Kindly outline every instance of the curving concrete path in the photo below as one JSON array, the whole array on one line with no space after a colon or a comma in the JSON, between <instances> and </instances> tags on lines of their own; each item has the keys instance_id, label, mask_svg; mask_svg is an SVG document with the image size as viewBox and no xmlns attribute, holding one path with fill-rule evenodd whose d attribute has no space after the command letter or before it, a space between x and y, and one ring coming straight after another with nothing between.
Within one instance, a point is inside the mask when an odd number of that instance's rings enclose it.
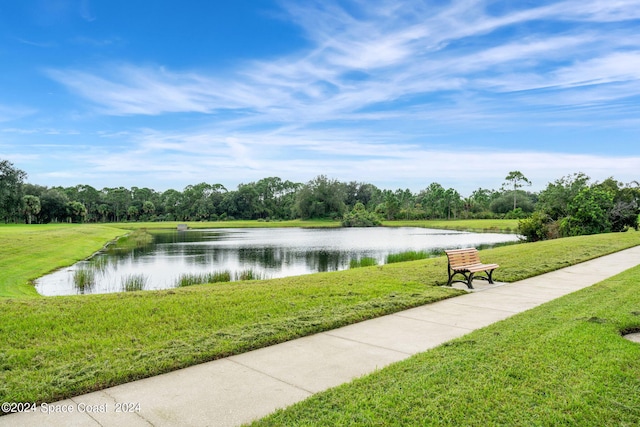
<instances>
[{"instance_id":1,"label":"curving concrete path","mask_svg":"<svg viewBox=\"0 0 640 427\"><path fill-rule=\"evenodd\" d=\"M510 284L489 285L482 281L474 282L475 291L461 296L242 354L195 366L38 407L35 411L0 416L0 426L235 426L246 423L304 399L315 393L346 382L480 328L611 277L640 263L640 246L539 276Z\"/></svg>"}]
</instances>

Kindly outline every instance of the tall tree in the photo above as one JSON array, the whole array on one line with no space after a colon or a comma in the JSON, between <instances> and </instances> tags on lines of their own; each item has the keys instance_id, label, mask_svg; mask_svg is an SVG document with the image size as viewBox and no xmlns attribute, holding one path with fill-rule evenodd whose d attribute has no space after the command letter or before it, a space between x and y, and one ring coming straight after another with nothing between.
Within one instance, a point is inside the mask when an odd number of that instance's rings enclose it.
<instances>
[{"instance_id":1,"label":"tall tree","mask_svg":"<svg viewBox=\"0 0 640 427\"><path fill-rule=\"evenodd\" d=\"M458 191L452 188L450 188L445 191L444 196L444 202L446 207L447 213L447 219L451 219L452 213L454 217L458 216L456 214L461 206L462 204L462 200L461 196Z\"/></svg>"},{"instance_id":2,"label":"tall tree","mask_svg":"<svg viewBox=\"0 0 640 427\"><path fill-rule=\"evenodd\" d=\"M334 179L330 179L323 175L320 175L303 186L299 192L296 205L297 211L301 218L305 219L312 218L325 218L330 217L341 218L346 210L346 196L345 185Z\"/></svg>"},{"instance_id":3,"label":"tall tree","mask_svg":"<svg viewBox=\"0 0 640 427\"><path fill-rule=\"evenodd\" d=\"M398 195L390 190L383 190L384 200L384 209L386 216L386 220L394 220L398 214L400 210L400 202L398 199Z\"/></svg>"},{"instance_id":4,"label":"tall tree","mask_svg":"<svg viewBox=\"0 0 640 427\"><path fill-rule=\"evenodd\" d=\"M85 206L80 202L76 201L72 201L67 204L67 211L70 221L79 223L83 222L86 218L87 214L87 210Z\"/></svg>"},{"instance_id":5,"label":"tall tree","mask_svg":"<svg viewBox=\"0 0 640 427\"><path fill-rule=\"evenodd\" d=\"M101 195L99 191L90 185L77 185L74 187L66 188L65 192L70 200L80 202L86 208L86 214L85 218L90 222L95 222L99 220L98 207L101 201Z\"/></svg>"},{"instance_id":6,"label":"tall tree","mask_svg":"<svg viewBox=\"0 0 640 427\"><path fill-rule=\"evenodd\" d=\"M116 188L105 188L102 190L105 203L110 207L110 211L114 217L114 221L117 222L126 217L130 205L132 200L130 190L123 187Z\"/></svg>"},{"instance_id":7,"label":"tall tree","mask_svg":"<svg viewBox=\"0 0 640 427\"><path fill-rule=\"evenodd\" d=\"M447 215L446 190L442 185L436 182L433 182L425 189L419 193L418 198L428 218L432 219L437 218L445 218Z\"/></svg>"},{"instance_id":8,"label":"tall tree","mask_svg":"<svg viewBox=\"0 0 640 427\"><path fill-rule=\"evenodd\" d=\"M182 213L182 208L185 204L183 194L175 189L169 189L162 193L161 198L162 204L164 208L165 212L165 220L175 220L180 221L185 220Z\"/></svg>"},{"instance_id":9,"label":"tall tree","mask_svg":"<svg viewBox=\"0 0 640 427\"><path fill-rule=\"evenodd\" d=\"M65 222L68 216L68 210L69 198L62 189L56 188L51 188L44 192L41 197L41 209L40 216L43 223L54 222Z\"/></svg>"},{"instance_id":10,"label":"tall tree","mask_svg":"<svg viewBox=\"0 0 640 427\"><path fill-rule=\"evenodd\" d=\"M23 191L22 186L24 180L28 175L23 171L14 167L12 163L6 160L0 162L0 215L5 222L14 221L20 216L22 203Z\"/></svg>"},{"instance_id":11,"label":"tall tree","mask_svg":"<svg viewBox=\"0 0 640 427\"><path fill-rule=\"evenodd\" d=\"M489 212L490 210L490 206L493 196L493 190L479 188L473 192L469 198L469 208L472 213Z\"/></svg>"},{"instance_id":12,"label":"tall tree","mask_svg":"<svg viewBox=\"0 0 640 427\"><path fill-rule=\"evenodd\" d=\"M23 203L24 211L27 223L31 225L33 216L39 214L41 209L40 198L36 196L32 195L24 195L23 198Z\"/></svg>"},{"instance_id":13,"label":"tall tree","mask_svg":"<svg viewBox=\"0 0 640 427\"><path fill-rule=\"evenodd\" d=\"M513 189L513 209L515 210L517 207L517 200L516 196L517 194L517 190L525 185L531 185L531 181L524 176L520 171L512 171L506 176L505 180Z\"/></svg>"}]
</instances>

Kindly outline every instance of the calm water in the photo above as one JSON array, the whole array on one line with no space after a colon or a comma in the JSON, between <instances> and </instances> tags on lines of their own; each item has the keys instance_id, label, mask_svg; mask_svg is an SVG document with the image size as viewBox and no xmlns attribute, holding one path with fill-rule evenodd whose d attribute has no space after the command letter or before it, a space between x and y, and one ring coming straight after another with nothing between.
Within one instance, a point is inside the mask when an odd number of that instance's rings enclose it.
<instances>
[{"instance_id":1,"label":"calm water","mask_svg":"<svg viewBox=\"0 0 640 427\"><path fill-rule=\"evenodd\" d=\"M374 258L383 265L387 255L413 250L424 251L517 241L519 237L509 234L460 232L418 228L376 228L309 229L291 228L239 229L221 229L154 232L154 242L145 247L125 253L99 253L91 261L84 261L36 280L36 288L41 295L70 295L84 293L101 293L120 292L125 290L125 281L133 276L143 277L145 290L174 288L182 275L229 271L233 274L249 270L264 278L272 278L348 269L351 260L366 257ZM74 280L77 271L90 269L95 272L93 284L79 288Z\"/></svg>"}]
</instances>

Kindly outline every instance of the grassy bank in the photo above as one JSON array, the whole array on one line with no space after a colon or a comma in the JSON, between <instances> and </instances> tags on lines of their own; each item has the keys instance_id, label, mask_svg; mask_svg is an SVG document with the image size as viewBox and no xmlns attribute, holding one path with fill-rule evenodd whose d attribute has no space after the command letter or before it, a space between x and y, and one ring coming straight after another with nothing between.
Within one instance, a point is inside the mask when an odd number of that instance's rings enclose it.
<instances>
[{"instance_id":1,"label":"grassy bank","mask_svg":"<svg viewBox=\"0 0 640 427\"><path fill-rule=\"evenodd\" d=\"M601 283L480 330L350 383L322 393L253 424L257 426L306 426L347 425L386 426L464 425L469 426L503 425L540 426L623 426L638 425L640 418L640 345L621 338L621 331L640 331L640 266Z\"/></svg>"},{"instance_id":2,"label":"grassy bank","mask_svg":"<svg viewBox=\"0 0 640 427\"><path fill-rule=\"evenodd\" d=\"M76 262L86 258L103 247L109 241L127 232L122 229L106 225L49 224L45 225L0 225L0 239L2 243L0 247L0 297L39 296L34 288L29 282L58 268L71 265Z\"/></svg>"},{"instance_id":3,"label":"grassy bank","mask_svg":"<svg viewBox=\"0 0 640 427\"><path fill-rule=\"evenodd\" d=\"M288 227L317 228L332 228L341 226L341 221L328 220L297 220L275 221L237 220L232 221L172 222L146 222L116 223L110 225L127 229L136 229L140 228L155 229L167 228L174 229L180 224L187 224L189 228L199 229L206 228L265 228ZM393 227L415 227L484 232L498 232L515 233L518 225L518 220L495 219L497 220L448 220L384 221L382 226Z\"/></svg>"},{"instance_id":4,"label":"grassy bank","mask_svg":"<svg viewBox=\"0 0 640 427\"><path fill-rule=\"evenodd\" d=\"M129 230L142 228L149 229L176 229L179 224L185 224L192 229L221 228L289 228L297 227L304 228L332 228L341 227L341 221L328 220L289 220L283 221L277 220L271 221L249 220L215 221L190 221L144 222L137 222L115 223L109 225Z\"/></svg>"},{"instance_id":5,"label":"grassy bank","mask_svg":"<svg viewBox=\"0 0 640 427\"><path fill-rule=\"evenodd\" d=\"M172 290L62 297L6 299L0 302L0 401L51 401L245 351L456 295L460 291L431 286L435 273L434 266L398 266L394 268L353 270L265 281L236 282L180 288Z\"/></svg>"},{"instance_id":6,"label":"grassy bank","mask_svg":"<svg viewBox=\"0 0 640 427\"><path fill-rule=\"evenodd\" d=\"M417 227L454 230L459 231L492 232L496 232L515 233L517 229L519 220L515 219L471 219L467 220L408 220L384 221L383 226L396 226Z\"/></svg>"},{"instance_id":7,"label":"grassy bank","mask_svg":"<svg viewBox=\"0 0 640 427\"><path fill-rule=\"evenodd\" d=\"M181 222L140 222L134 223L92 224L0 225L0 238L4 242L0 247L0 297L38 296L30 281L59 268L65 267L86 258L103 247L105 243L132 230L145 229L176 229ZM328 220L293 220L289 221L228 221L206 222L186 222L190 228L249 228L298 227L312 228L325 227L339 227L341 222ZM386 222L385 226L403 226L432 227L473 230L511 231L511 220L470 220L468 221L432 221Z\"/></svg>"},{"instance_id":8,"label":"grassy bank","mask_svg":"<svg viewBox=\"0 0 640 427\"><path fill-rule=\"evenodd\" d=\"M446 258L440 257L431 259L264 281L237 282L189 287L164 291L150 291L114 294L40 298L7 298L0 300L0 401L51 401L234 354L328 329L454 296L463 291L434 286L446 282ZM516 280L640 244L640 233L630 232L509 246L481 251L483 261L501 263L494 278L506 281Z\"/></svg>"}]
</instances>

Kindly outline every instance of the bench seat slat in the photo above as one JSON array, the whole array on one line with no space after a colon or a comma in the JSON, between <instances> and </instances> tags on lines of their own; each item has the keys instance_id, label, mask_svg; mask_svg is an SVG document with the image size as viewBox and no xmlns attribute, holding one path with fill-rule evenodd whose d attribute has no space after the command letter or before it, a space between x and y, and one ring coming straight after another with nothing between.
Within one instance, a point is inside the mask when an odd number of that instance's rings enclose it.
<instances>
[{"instance_id":1,"label":"bench seat slat","mask_svg":"<svg viewBox=\"0 0 640 427\"><path fill-rule=\"evenodd\" d=\"M472 272L485 271L485 270L494 269L500 266L497 264L475 264L473 265L468 265L455 268L455 270L464 270Z\"/></svg>"}]
</instances>

